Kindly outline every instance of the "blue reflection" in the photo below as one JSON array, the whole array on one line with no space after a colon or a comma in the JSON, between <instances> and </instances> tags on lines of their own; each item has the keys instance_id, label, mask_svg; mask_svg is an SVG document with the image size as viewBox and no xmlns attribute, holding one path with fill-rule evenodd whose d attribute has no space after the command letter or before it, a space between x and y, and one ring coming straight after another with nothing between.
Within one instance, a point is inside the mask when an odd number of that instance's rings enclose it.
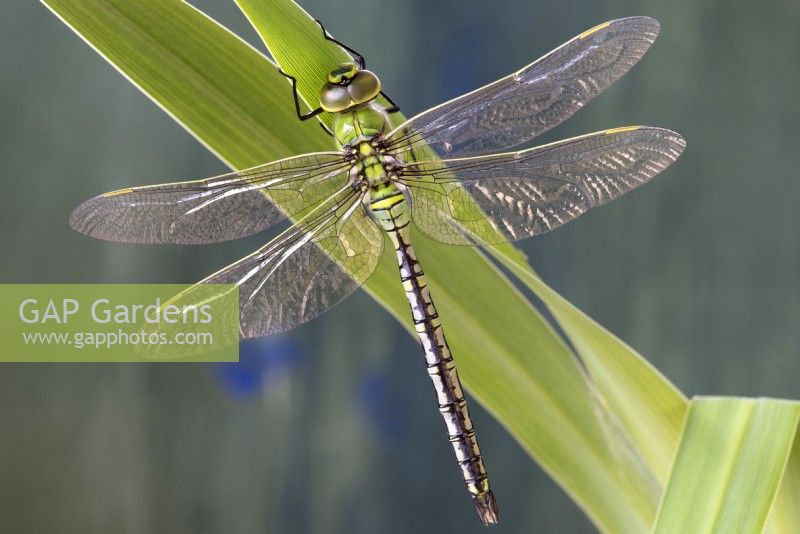
<instances>
[{"instance_id":1,"label":"blue reflection","mask_svg":"<svg viewBox=\"0 0 800 534\"><path fill-rule=\"evenodd\" d=\"M386 374L379 372L371 372L362 376L358 388L358 397L366 422L375 432L381 440L394 448L402 446L400 440L406 435L407 431L406 419L410 409L408 400L403 390L389 380Z\"/></svg>"},{"instance_id":2,"label":"blue reflection","mask_svg":"<svg viewBox=\"0 0 800 534\"><path fill-rule=\"evenodd\" d=\"M305 358L305 352L295 343L288 338L278 336L245 341L240 343L240 362L230 362L214 364L213 369L213 374L222 387L234 397L246 398L259 393L269 386L269 381L289 371L301 363Z\"/></svg>"}]
</instances>

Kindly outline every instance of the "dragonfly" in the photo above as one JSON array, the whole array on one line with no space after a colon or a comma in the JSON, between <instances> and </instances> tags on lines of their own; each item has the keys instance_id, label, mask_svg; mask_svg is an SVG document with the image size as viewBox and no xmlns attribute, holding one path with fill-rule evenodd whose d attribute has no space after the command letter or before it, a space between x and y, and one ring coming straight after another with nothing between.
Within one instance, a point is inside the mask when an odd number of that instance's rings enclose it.
<instances>
[{"instance_id":1,"label":"dragonfly","mask_svg":"<svg viewBox=\"0 0 800 534\"><path fill-rule=\"evenodd\" d=\"M659 22L648 17L631 17L606 22L587 30L519 71L419 114L393 128L390 115L398 110L360 54L323 31L324 36L350 52L352 61L334 67L321 82L318 106L303 114L295 78L282 72L291 82L298 119L306 120L324 113L332 114L335 150L300 155L202 180L129 188L102 194L81 204L70 216L71 227L86 235L116 242L190 244L221 242L254 234L290 218L294 223L260 249L204 279L199 284L236 284L239 292L240 340L285 332L324 313L360 287L378 267L387 235L396 255L400 276L447 434L479 519L486 525L498 523L499 513L457 370L427 280L411 241L412 224L429 238L447 245L488 245L518 240L548 232L648 181L680 157L686 142L672 130L642 126L615 128L526 149L520 147L569 118L628 71L641 58L659 34Z\"/></svg>"}]
</instances>

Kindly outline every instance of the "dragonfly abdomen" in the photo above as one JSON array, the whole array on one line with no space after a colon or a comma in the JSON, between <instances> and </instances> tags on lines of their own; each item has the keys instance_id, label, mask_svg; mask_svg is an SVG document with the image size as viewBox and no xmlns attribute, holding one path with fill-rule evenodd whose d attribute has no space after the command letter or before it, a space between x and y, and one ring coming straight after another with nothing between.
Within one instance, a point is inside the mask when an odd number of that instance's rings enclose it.
<instances>
[{"instance_id":1,"label":"dragonfly abdomen","mask_svg":"<svg viewBox=\"0 0 800 534\"><path fill-rule=\"evenodd\" d=\"M403 286L411 308L414 325L425 354L428 373L435 389L439 410L444 420L450 442L479 517L485 525L498 523L499 514L496 502L490 487L487 473L481 455L473 425L453 358L446 341L440 319L430 294L426 278L410 243L410 227L408 223L408 205L402 192L398 190L396 194L372 202L372 206L383 206L379 213L385 210L386 227L395 248ZM395 218L395 212L401 215L401 219Z\"/></svg>"},{"instance_id":2,"label":"dragonfly abdomen","mask_svg":"<svg viewBox=\"0 0 800 534\"><path fill-rule=\"evenodd\" d=\"M397 183L390 181L369 187L369 214L377 224L387 232L391 233L405 228L409 225L411 216L406 195Z\"/></svg>"}]
</instances>

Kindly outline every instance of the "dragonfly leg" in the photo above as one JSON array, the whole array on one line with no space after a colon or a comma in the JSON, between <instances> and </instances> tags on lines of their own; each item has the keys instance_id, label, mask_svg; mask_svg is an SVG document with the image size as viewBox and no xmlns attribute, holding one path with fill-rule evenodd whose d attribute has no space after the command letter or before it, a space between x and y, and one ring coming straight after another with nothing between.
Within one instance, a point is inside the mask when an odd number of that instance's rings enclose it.
<instances>
[{"instance_id":1,"label":"dragonfly leg","mask_svg":"<svg viewBox=\"0 0 800 534\"><path fill-rule=\"evenodd\" d=\"M293 95L296 112L299 120L304 121L316 116L325 111L320 107L317 108L304 115L301 111L299 99L299 94L297 90L297 81L295 77L288 74L279 68L279 73L289 79L292 84Z\"/></svg>"},{"instance_id":2,"label":"dragonfly leg","mask_svg":"<svg viewBox=\"0 0 800 534\"><path fill-rule=\"evenodd\" d=\"M334 43L345 49L347 51L354 56L358 64L360 69L365 69L366 65L364 56L352 48L338 40L333 37L328 33L323 24L319 19L314 19L320 27L323 33L325 39Z\"/></svg>"},{"instance_id":3,"label":"dragonfly leg","mask_svg":"<svg viewBox=\"0 0 800 534\"><path fill-rule=\"evenodd\" d=\"M379 93L387 100L391 107L387 108L385 111L388 113L395 113L400 111L400 109L398 105L383 91Z\"/></svg>"}]
</instances>

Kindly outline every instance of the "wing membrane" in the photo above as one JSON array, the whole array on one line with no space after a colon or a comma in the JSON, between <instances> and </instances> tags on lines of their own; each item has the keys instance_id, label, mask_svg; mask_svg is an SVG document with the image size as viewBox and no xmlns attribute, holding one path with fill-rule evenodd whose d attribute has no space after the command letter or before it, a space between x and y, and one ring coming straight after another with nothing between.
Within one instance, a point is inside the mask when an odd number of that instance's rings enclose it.
<instances>
[{"instance_id":1,"label":"wing membrane","mask_svg":"<svg viewBox=\"0 0 800 534\"><path fill-rule=\"evenodd\" d=\"M127 243L154 243L197 244L217 242L243 237L264 230L289 215L301 213L327 198L346 183L348 165L340 152L321 152L292 157L256 167L203 180L130 188L98 196L81 204L70 216L70 225L77 231L96 238ZM286 213L277 207L272 201L285 207Z\"/></svg>"},{"instance_id":2,"label":"wing membrane","mask_svg":"<svg viewBox=\"0 0 800 534\"><path fill-rule=\"evenodd\" d=\"M198 284L238 284L240 296L240 337L246 339L280 333L314 318L332 307L356 290L374 272L382 253L384 240L380 230L366 215L361 205L360 194L347 187L318 207L305 218L254 253L208 277ZM196 296L198 300L208 294L191 288L176 298L178 305L191 305Z\"/></svg>"},{"instance_id":3,"label":"wing membrane","mask_svg":"<svg viewBox=\"0 0 800 534\"><path fill-rule=\"evenodd\" d=\"M648 181L678 158L686 144L679 134L664 129L645 127L629 127L599 132L515 153L429 162L408 165L402 172L401 181L408 186L412 197L412 213L415 224L430 237L446 244L490 244L521 239L546 232L570 221L594 207L603 204Z\"/></svg>"},{"instance_id":4,"label":"wing membrane","mask_svg":"<svg viewBox=\"0 0 800 534\"><path fill-rule=\"evenodd\" d=\"M648 17L631 17L602 24L576 37L525 68L495 82L417 115L387 135L389 145L396 151L408 150L426 143L441 157L459 157L484 154L508 149L526 142L564 121L621 77L640 59L657 37L659 30L658 22Z\"/></svg>"}]
</instances>

